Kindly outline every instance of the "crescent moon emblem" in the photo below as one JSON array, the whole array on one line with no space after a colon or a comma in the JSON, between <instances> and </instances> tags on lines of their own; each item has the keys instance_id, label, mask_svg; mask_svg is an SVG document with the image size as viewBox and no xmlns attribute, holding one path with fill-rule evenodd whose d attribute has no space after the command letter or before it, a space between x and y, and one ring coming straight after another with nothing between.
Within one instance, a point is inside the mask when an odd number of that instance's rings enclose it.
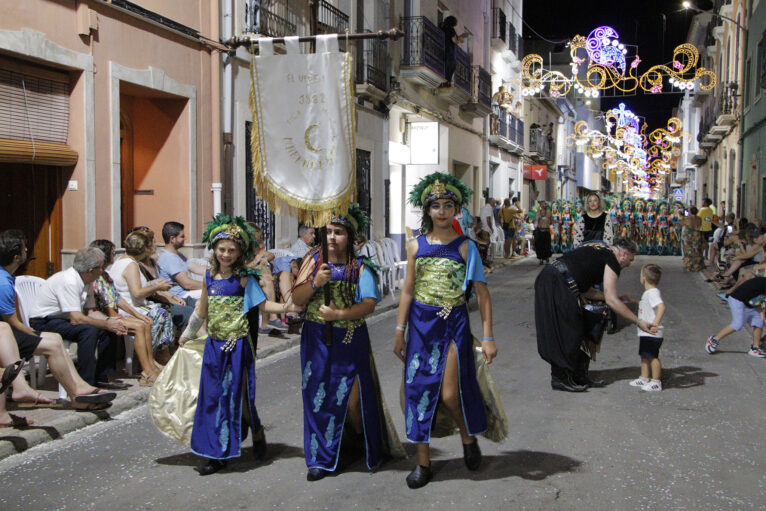
<instances>
[{"instance_id":1,"label":"crescent moon emblem","mask_svg":"<svg viewBox=\"0 0 766 511\"><path fill-rule=\"evenodd\" d=\"M313 146L310 141L310 137L312 132L315 128L318 128L318 124L311 124L306 130L304 134L304 142L307 149L312 152L317 153L323 151L323 148L317 148Z\"/></svg>"}]
</instances>

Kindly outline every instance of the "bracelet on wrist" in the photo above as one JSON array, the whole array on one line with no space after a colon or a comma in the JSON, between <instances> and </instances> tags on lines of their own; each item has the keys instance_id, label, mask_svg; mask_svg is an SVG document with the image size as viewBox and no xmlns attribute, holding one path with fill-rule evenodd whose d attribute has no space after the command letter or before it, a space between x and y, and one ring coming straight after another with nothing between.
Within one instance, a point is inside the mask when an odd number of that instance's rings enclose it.
<instances>
[{"instance_id":1,"label":"bracelet on wrist","mask_svg":"<svg viewBox=\"0 0 766 511\"><path fill-rule=\"evenodd\" d=\"M396 330L399 331L405 331L406 329L406 325L402 324L398 324L396 327Z\"/></svg>"},{"instance_id":2,"label":"bracelet on wrist","mask_svg":"<svg viewBox=\"0 0 766 511\"><path fill-rule=\"evenodd\" d=\"M316 291L318 288L314 283L314 279L312 278L313 279L309 279L310 287L311 285L312 290Z\"/></svg>"},{"instance_id":3,"label":"bracelet on wrist","mask_svg":"<svg viewBox=\"0 0 766 511\"><path fill-rule=\"evenodd\" d=\"M490 336L484 336L482 340L483 341L495 341L495 338Z\"/></svg>"}]
</instances>

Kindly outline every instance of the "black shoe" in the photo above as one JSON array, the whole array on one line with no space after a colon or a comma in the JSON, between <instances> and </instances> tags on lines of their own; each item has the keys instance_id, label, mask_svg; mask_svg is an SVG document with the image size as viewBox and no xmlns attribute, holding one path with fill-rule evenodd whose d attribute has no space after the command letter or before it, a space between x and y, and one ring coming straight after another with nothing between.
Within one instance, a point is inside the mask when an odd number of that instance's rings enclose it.
<instances>
[{"instance_id":1,"label":"black shoe","mask_svg":"<svg viewBox=\"0 0 766 511\"><path fill-rule=\"evenodd\" d=\"M572 392L584 392L587 390L587 386L583 385L579 385L573 381L571 377L565 377L564 379L551 376L551 385L552 389L565 391Z\"/></svg>"},{"instance_id":2,"label":"black shoe","mask_svg":"<svg viewBox=\"0 0 766 511\"><path fill-rule=\"evenodd\" d=\"M432 472L430 466L426 467L426 466L417 465L406 478L406 482L409 488L416 489L423 487L432 479Z\"/></svg>"},{"instance_id":3,"label":"black shoe","mask_svg":"<svg viewBox=\"0 0 766 511\"><path fill-rule=\"evenodd\" d=\"M327 471L317 468L309 469L306 477L309 482L317 481L324 478L327 474Z\"/></svg>"},{"instance_id":4,"label":"black shoe","mask_svg":"<svg viewBox=\"0 0 766 511\"><path fill-rule=\"evenodd\" d=\"M464 460L466 465L469 470L474 471L478 469L481 463L482 457L481 451L478 444L478 440L474 439L473 443L467 444L463 444Z\"/></svg>"},{"instance_id":5,"label":"black shoe","mask_svg":"<svg viewBox=\"0 0 766 511\"><path fill-rule=\"evenodd\" d=\"M261 461L265 458L267 447L264 430L262 427L261 430L253 436L253 459L257 461ZM255 439L260 435L260 441Z\"/></svg>"},{"instance_id":6,"label":"black shoe","mask_svg":"<svg viewBox=\"0 0 766 511\"><path fill-rule=\"evenodd\" d=\"M588 378L587 383L588 386L592 388L602 388L606 386L607 384L605 380L601 379L592 379Z\"/></svg>"},{"instance_id":7,"label":"black shoe","mask_svg":"<svg viewBox=\"0 0 766 511\"><path fill-rule=\"evenodd\" d=\"M201 476L205 476L213 474L217 472L226 467L226 461L221 460L217 460L211 459L204 465L194 468Z\"/></svg>"}]
</instances>

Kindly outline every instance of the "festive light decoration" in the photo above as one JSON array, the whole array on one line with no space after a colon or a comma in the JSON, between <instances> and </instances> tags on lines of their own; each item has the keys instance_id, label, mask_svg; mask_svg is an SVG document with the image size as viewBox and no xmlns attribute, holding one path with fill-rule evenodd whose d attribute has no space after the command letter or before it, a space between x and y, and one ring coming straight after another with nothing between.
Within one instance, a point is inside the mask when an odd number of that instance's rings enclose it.
<instances>
[{"instance_id":1,"label":"festive light decoration","mask_svg":"<svg viewBox=\"0 0 766 511\"><path fill-rule=\"evenodd\" d=\"M700 54L694 45L687 43L677 46L673 51L672 68L665 65L655 65L639 76L637 72L641 59L636 54L628 67L628 48L618 40L619 34L611 26L600 26L590 32L587 38L577 34L570 40L571 72L569 77L558 71L545 70L543 56L528 53L522 60L522 94L527 97L542 93L547 87L547 94L554 98L566 95L573 89L587 97L597 97L604 91L612 89L625 93L632 93L639 89L652 94L662 93L664 89L664 76L668 76L672 87L681 91L698 89L707 91L715 87L717 80L715 73L703 67L697 67ZM581 73L581 66L587 63L587 67Z\"/></svg>"},{"instance_id":2,"label":"festive light decoration","mask_svg":"<svg viewBox=\"0 0 766 511\"><path fill-rule=\"evenodd\" d=\"M621 177L631 195L648 199L659 197L663 191L666 177L680 155L679 144L684 136L681 119L673 117L667 121L666 127L656 129L646 135L647 125L641 122L640 118L621 103L617 108L607 111L604 116L605 124L603 132L595 129L590 129L585 121L578 121L575 125L573 134L568 137L568 145L576 145L578 152L582 152L595 159L602 159L602 165L611 179Z\"/></svg>"}]
</instances>

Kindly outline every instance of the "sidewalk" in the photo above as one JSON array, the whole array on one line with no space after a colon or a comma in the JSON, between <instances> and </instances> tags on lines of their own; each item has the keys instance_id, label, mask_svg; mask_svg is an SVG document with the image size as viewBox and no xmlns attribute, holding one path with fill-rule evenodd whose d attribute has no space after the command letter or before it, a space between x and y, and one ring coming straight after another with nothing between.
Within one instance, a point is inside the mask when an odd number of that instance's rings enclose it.
<instances>
[{"instance_id":1,"label":"sidewalk","mask_svg":"<svg viewBox=\"0 0 766 511\"><path fill-rule=\"evenodd\" d=\"M147 402L151 387L139 387L137 376L123 378L123 381L132 385L129 389L117 392L118 396L110 408L96 412L80 412L68 409L56 409L44 408L19 410L13 402L7 402L7 408L10 413L34 420L34 425L27 428L0 428L0 459L22 452L37 445L60 438L66 434L102 420L107 420L123 412L140 406ZM264 359L300 344L300 334L275 337L263 335L259 337L256 359ZM392 294L386 294L376 308L373 317L382 314L398 307L399 290ZM44 386L39 389L42 394L53 399L58 397L57 385L54 379L49 375ZM525 260L524 256L510 260L502 259L495 260L492 272L500 271L505 267Z\"/></svg>"}]
</instances>

